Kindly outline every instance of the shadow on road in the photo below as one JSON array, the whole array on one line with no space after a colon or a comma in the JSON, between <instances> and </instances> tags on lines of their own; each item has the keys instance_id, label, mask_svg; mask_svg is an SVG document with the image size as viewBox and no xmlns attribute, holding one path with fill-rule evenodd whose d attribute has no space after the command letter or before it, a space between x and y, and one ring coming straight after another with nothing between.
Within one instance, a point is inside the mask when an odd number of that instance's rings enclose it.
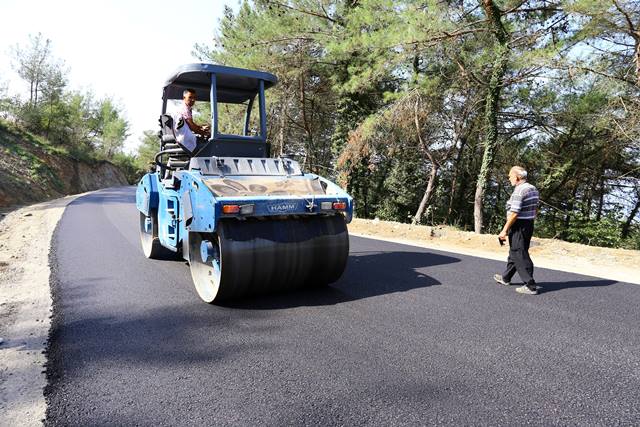
<instances>
[{"instance_id":1,"label":"shadow on road","mask_svg":"<svg viewBox=\"0 0 640 427\"><path fill-rule=\"evenodd\" d=\"M399 252L352 252L349 257L347 268L341 279L330 286L314 289L298 291L272 295L266 295L243 300L224 303L223 306L233 308L265 310L274 309L282 309L303 306L315 306L330 305L377 296L442 284L433 278L425 274L428 267L459 262L459 258L426 252Z\"/></svg>"},{"instance_id":2,"label":"shadow on road","mask_svg":"<svg viewBox=\"0 0 640 427\"><path fill-rule=\"evenodd\" d=\"M595 280L566 281L568 282L538 282L537 284L543 288L543 292L545 293L557 291L565 289L575 288L598 287L607 286L612 285L619 282L612 280L598 280L594 279Z\"/></svg>"}]
</instances>

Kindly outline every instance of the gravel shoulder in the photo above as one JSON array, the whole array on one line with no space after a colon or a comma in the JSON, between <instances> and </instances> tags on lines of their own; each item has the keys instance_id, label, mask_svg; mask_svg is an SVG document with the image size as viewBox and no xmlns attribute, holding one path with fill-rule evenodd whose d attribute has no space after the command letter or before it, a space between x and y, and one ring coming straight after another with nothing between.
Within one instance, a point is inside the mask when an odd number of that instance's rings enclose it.
<instances>
[{"instance_id":1,"label":"gravel shoulder","mask_svg":"<svg viewBox=\"0 0 640 427\"><path fill-rule=\"evenodd\" d=\"M50 272L49 261L50 244L54 230L67 205L80 195L75 195L18 209L0 216L0 411L1 415L0 426L40 426L45 417L46 406L43 391L46 384L45 369L46 358L45 351L49 334L52 305L49 283Z\"/></svg>"},{"instance_id":2,"label":"gravel shoulder","mask_svg":"<svg viewBox=\"0 0 640 427\"><path fill-rule=\"evenodd\" d=\"M51 323L52 307L49 281L50 277L49 254L52 236L66 206L80 195L75 195L18 209L0 216L0 411L3 415L0 425L41 425L46 408L43 392L46 382L44 371L46 360L45 352ZM632 283L640 284L640 251L599 248L547 239L533 239L531 254L536 266ZM506 260L508 247L499 247L496 236L463 232L447 227L415 226L384 221L355 219L349 226L350 234L491 259Z\"/></svg>"}]
</instances>

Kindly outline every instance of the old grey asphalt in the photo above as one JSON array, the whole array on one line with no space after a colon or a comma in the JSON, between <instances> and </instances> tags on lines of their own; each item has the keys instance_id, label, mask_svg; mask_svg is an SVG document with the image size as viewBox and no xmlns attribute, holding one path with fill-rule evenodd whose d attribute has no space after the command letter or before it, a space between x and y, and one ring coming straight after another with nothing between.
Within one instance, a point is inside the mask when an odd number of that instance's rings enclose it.
<instances>
[{"instance_id":1,"label":"old grey asphalt","mask_svg":"<svg viewBox=\"0 0 640 427\"><path fill-rule=\"evenodd\" d=\"M198 300L185 262L148 260L143 257L138 239L138 221L133 188L115 188L80 197L68 207L58 227L53 243L54 323L50 339L47 396L48 406L46 425L120 425L383 425L640 425L640 339L640 286L548 270L536 270L536 277L546 291L537 297L526 296L493 282L491 276L502 268L501 262L353 237L347 271L339 282L324 290L258 298L225 306L208 305Z\"/></svg>"}]
</instances>

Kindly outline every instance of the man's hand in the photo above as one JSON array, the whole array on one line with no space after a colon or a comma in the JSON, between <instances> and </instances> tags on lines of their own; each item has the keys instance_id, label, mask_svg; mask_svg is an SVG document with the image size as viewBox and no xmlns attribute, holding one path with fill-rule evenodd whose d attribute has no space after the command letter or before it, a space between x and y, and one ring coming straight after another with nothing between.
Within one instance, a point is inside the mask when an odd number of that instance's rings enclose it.
<instances>
[{"instance_id":1,"label":"man's hand","mask_svg":"<svg viewBox=\"0 0 640 427\"><path fill-rule=\"evenodd\" d=\"M508 215L507 221L501 232L498 237L500 241L505 241L507 238L507 234L512 225L514 224L517 219L518 215L517 213L513 212L509 212Z\"/></svg>"}]
</instances>

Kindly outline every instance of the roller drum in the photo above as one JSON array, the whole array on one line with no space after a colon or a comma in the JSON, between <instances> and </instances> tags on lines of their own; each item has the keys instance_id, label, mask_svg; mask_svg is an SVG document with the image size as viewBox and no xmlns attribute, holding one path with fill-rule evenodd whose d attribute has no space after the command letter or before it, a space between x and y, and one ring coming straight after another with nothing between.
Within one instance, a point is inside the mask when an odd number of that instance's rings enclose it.
<instances>
[{"instance_id":1,"label":"roller drum","mask_svg":"<svg viewBox=\"0 0 640 427\"><path fill-rule=\"evenodd\" d=\"M216 256L202 265L201 257L192 255L192 276L199 294L206 302L220 301L233 299L248 295L255 295L325 285L336 281L342 274L346 266L349 247L348 233L343 215L334 215L280 219L250 219L244 220L226 219L219 222L217 235L197 235L190 244L190 251L194 252L204 239L211 239L214 243ZM211 266L211 271L206 271Z\"/></svg>"}]
</instances>

